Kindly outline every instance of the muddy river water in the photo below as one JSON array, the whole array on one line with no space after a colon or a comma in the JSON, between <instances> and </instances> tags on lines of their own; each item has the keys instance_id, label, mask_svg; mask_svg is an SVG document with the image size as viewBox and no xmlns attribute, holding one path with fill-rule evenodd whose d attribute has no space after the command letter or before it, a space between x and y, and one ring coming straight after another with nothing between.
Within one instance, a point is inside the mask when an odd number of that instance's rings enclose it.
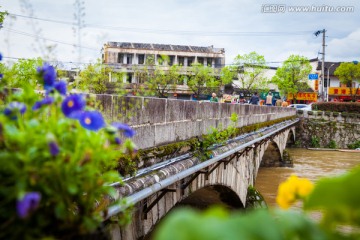
<instances>
[{"instance_id":1,"label":"muddy river water","mask_svg":"<svg viewBox=\"0 0 360 240\"><path fill-rule=\"evenodd\" d=\"M304 177L309 179L314 182L319 178L328 176L332 176L343 173L348 170L360 164L360 153L356 153L335 151L321 151L293 148L288 149L294 161L294 168L260 168L256 180L255 186L264 197L269 207L277 207L276 200L277 189L279 184L287 179L291 174L295 174L299 177Z\"/></svg>"}]
</instances>

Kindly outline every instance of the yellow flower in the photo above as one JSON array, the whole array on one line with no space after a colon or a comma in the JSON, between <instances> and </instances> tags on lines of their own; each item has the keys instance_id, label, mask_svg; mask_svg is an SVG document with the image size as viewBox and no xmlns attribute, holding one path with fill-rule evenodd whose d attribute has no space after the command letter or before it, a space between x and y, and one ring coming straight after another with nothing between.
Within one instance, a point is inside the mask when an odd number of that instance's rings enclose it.
<instances>
[{"instance_id":1,"label":"yellow flower","mask_svg":"<svg viewBox=\"0 0 360 240\"><path fill-rule=\"evenodd\" d=\"M313 189L314 188L314 184L309 180L305 178L301 178L303 179L299 179L298 186L298 195L302 198L303 198L309 195Z\"/></svg>"},{"instance_id":2,"label":"yellow flower","mask_svg":"<svg viewBox=\"0 0 360 240\"><path fill-rule=\"evenodd\" d=\"M305 178L299 178L295 175L291 175L285 182L283 182L279 185L278 194L276 200L279 206L284 209L288 209L296 200L305 198L312 190L313 189L313 185L311 181Z\"/></svg>"}]
</instances>

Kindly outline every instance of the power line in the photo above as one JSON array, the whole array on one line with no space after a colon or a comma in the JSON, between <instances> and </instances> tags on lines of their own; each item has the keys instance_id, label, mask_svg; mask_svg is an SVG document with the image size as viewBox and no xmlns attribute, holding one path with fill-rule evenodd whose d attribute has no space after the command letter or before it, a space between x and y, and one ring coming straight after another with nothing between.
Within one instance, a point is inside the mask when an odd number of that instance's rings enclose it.
<instances>
[{"instance_id":1,"label":"power line","mask_svg":"<svg viewBox=\"0 0 360 240\"><path fill-rule=\"evenodd\" d=\"M32 34L25 32L19 31L14 29L8 28L5 27L4 30L21 35L35 38L58 43L60 44L67 45L75 47L79 47L90 50L99 51L99 49L93 48L92 47L80 46L76 44L69 43L57 40L47 38L43 37L39 36L41 35Z\"/></svg>"},{"instance_id":2,"label":"power line","mask_svg":"<svg viewBox=\"0 0 360 240\"><path fill-rule=\"evenodd\" d=\"M139 33L165 34L182 35L210 36L251 36L258 37L265 36L263 37L276 36L287 36L292 35L296 36L301 35L308 35L312 33L312 31L295 31L291 32L287 31L281 32L251 32L229 31L220 32L198 31L181 30L161 29L137 28L132 27L116 26L109 26L97 24L84 24L84 27L91 28L101 29L105 29L119 31L123 31ZM10 13L8 14L17 17L28 18L43 21L69 25L73 26L77 25L73 22L70 22L59 20L48 19L22 15L18 14Z\"/></svg>"}]
</instances>

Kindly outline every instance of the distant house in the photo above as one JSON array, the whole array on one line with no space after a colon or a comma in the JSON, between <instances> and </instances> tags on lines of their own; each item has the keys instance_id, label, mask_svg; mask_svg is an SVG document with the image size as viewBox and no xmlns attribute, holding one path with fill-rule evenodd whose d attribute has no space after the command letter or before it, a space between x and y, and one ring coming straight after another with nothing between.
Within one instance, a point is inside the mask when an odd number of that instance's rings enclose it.
<instances>
[{"instance_id":1,"label":"distant house","mask_svg":"<svg viewBox=\"0 0 360 240\"><path fill-rule=\"evenodd\" d=\"M139 83L139 79L137 79L134 73L136 67L146 66L147 60L152 59L154 65L159 65L163 66L165 70L170 66L176 64L183 67L182 72L185 76L186 72L186 68L190 67L194 63L199 63L213 68L217 70L216 73L220 73L221 68L225 65L225 48L214 48L213 46L205 47L198 46L178 45L166 44L144 43L116 42L107 42L103 47L102 59L104 63L114 68L115 70L125 72L124 82L135 83Z\"/></svg>"},{"instance_id":2,"label":"distant house","mask_svg":"<svg viewBox=\"0 0 360 240\"><path fill-rule=\"evenodd\" d=\"M351 99L349 86L346 85L341 83L337 76L334 75L334 73L338 67L339 67L342 62L324 62L324 92L329 94L328 98L330 102L332 100L347 101ZM321 72L322 62L318 60L318 63L316 67L316 69L319 74L319 80L321 77ZM355 89L352 91L355 91L357 86L355 82L353 82L353 86L351 87ZM356 94L360 95L360 91Z\"/></svg>"}]
</instances>

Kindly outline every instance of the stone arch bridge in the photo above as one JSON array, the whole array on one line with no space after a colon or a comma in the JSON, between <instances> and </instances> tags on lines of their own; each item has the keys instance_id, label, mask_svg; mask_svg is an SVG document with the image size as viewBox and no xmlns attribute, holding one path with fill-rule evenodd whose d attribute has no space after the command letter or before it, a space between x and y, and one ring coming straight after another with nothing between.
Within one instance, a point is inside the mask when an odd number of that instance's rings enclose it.
<instances>
[{"instance_id":1,"label":"stone arch bridge","mask_svg":"<svg viewBox=\"0 0 360 240\"><path fill-rule=\"evenodd\" d=\"M211 158L205 161L200 161L197 157L186 155L170 160L126 180L125 186L114 184L120 197L126 197L130 203L134 204L134 210L131 224L121 229L118 225L112 224L112 239L143 239L152 231L154 227L170 210L179 205L188 205L203 208L215 203L221 203L230 208L244 208L246 204L247 191L248 187L254 185L259 167L264 166L283 166L291 163L284 160L284 150L289 142L295 142L295 125L298 120L290 120L259 130L250 134L243 135L229 141L224 145L213 148ZM123 209L113 206L109 211L109 216L119 213Z\"/></svg>"}]
</instances>

